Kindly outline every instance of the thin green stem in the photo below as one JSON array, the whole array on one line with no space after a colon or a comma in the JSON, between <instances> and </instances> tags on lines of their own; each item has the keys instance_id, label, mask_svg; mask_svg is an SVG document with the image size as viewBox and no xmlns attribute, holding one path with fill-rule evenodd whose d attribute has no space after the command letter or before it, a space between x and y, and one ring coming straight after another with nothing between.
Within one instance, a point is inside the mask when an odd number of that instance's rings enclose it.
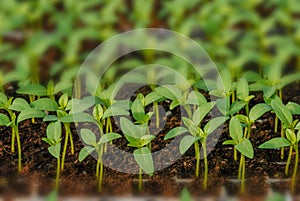
<instances>
[{"instance_id":1,"label":"thin green stem","mask_svg":"<svg viewBox=\"0 0 300 201\"><path fill-rule=\"evenodd\" d=\"M12 135L11 148L12 153L16 152L15 151L15 136L16 138L15 133L15 129L13 125L12 128Z\"/></svg>"},{"instance_id":2,"label":"thin green stem","mask_svg":"<svg viewBox=\"0 0 300 201\"><path fill-rule=\"evenodd\" d=\"M103 191L102 190L103 176L103 171L104 169L102 161L103 150L103 146L100 146L99 156L98 161L100 162L99 166L100 164L100 170L99 174L98 187L99 192Z\"/></svg>"},{"instance_id":3,"label":"thin green stem","mask_svg":"<svg viewBox=\"0 0 300 201\"><path fill-rule=\"evenodd\" d=\"M246 112L246 116L249 117L249 102L247 102L245 108Z\"/></svg>"},{"instance_id":4,"label":"thin green stem","mask_svg":"<svg viewBox=\"0 0 300 201\"><path fill-rule=\"evenodd\" d=\"M241 177L242 175L241 182L241 193L243 194L245 191L245 157L246 156L242 155L242 163L243 163L242 168L242 172L241 175L242 173Z\"/></svg>"},{"instance_id":5,"label":"thin green stem","mask_svg":"<svg viewBox=\"0 0 300 201\"><path fill-rule=\"evenodd\" d=\"M16 152L15 151L15 137L16 139L15 131L16 133L15 128L15 126L13 125L11 126L12 130L12 134L11 149L12 153ZM5 110L9 113L10 119L11 121L15 122L15 118L14 114L11 110L7 109Z\"/></svg>"},{"instance_id":6,"label":"thin green stem","mask_svg":"<svg viewBox=\"0 0 300 201\"><path fill-rule=\"evenodd\" d=\"M295 151L296 153L295 160L294 169L292 177L291 190L292 194L293 193L295 192L296 182L296 178L298 167L299 157L299 153L298 144L297 142L294 146Z\"/></svg>"},{"instance_id":7,"label":"thin green stem","mask_svg":"<svg viewBox=\"0 0 300 201\"><path fill-rule=\"evenodd\" d=\"M67 131L65 134L65 139L63 151L62 156L61 167L61 171L65 170L64 169L64 163L66 154L68 141L69 134Z\"/></svg>"},{"instance_id":8,"label":"thin green stem","mask_svg":"<svg viewBox=\"0 0 300 201\"><path fill-rule=\"evenodd\" d=\"M59 185L60 171L60 165L61 167L60 161L60 157L57 158L57 163L56 176L55 185L55 189L58 190L59 189Z\"/></svg>"},{"instance_id":9,"label":"thin green stem","mask_svg":"<svg viewBox=\"0 0 300 201\"><path fill-rule=\"evenodd\" d=\"M195 150L196 165L196 169L195 173L196 177L199 177L200 161L200 153L199 144L197 140L194 144Z\"/></svg>"},{"instance_id":10,"label":"thin green stem","mask_svg":"<svg viewBox=\"0 0 300 201\"><path fill-rule=\"evenodd\" d=\"M206 190L207 190L208 182L208 165L207 156L206 143L206 139L205 139L202 145L204 158L204 168L205 166L204 171L205 171L204 176L203 188Z\"/></svg>"},{"instance_id":11,"label":"thin green stem","mask_svg":"<svg viewBox=\"0 0 300 201\"><path fill-rule=\"evenodd\" d=\"M95 174L97 178L99 177L100 169L100 163L101 163L99 159L97 161L96 170L96 174Z\"/></svg>"},{"instance_id":12,"label":"thin green stem","mask_svg":"<svg viewBox=\"0 0 300 201\"><path fill-rule=\"evenodd\" d=\"M139 168L139 175L138 188L139 192L143 191L142 190L142 170L143 169Z\"/></svg>"},{"instance_id":13,"label":"thin green stem","mask_svg":"<svg viewBox=\"0 0 300 201\"><path fill-rule=\"evenodd\" d=\"M187 113L189 118L192 118L193 115L189 105L185 105L184 107Z\"/></svg>"},{"instance_id":14,"label":"thin green stem","mask_svg":"<svg viewBox=\"0 0 300 201\"><path fill-rule=\"evenodd\" d=\"M71 154L73 154L74 156L74 151L75 153L74 148L74 144L72 134L70 127L70 124L65 124L66 133L67 131L70 138L70 140Z\"/></svg>"},{"instance_id":15,"label":"thin green stem","mask_svg":"<svg viewBox=\"0 0 300 201\"><path fill-rule=\"evenodd\" d=\"M156 119L156 128L159 128L160 124L160 120L159 111L158 103L156 102L153 103L154 106Z\"/></svg>"},{"instance_id":16,"label":"thin green stem","mask_svg":"<svg viewBox=\"0 0 300 201\"><path fill-rule=\"evenodd\" d=\"M241 153L241 156L239 166L238 175L238 179L241 179L242 171L243 160L242 157L243 156Z\"/></svg>"},{"instance_id":17,"label":"thin green stem","mask_svg":"<svg viewBox=\"0 0 300 201\"><path fill-rule=\"evenodd\" d=\"M18 152L18 171L21 172L22 166L22 159L21 150L22 152L21 147L20 137L19 135L18 124L15 125L15 130L17 142Z\"/></svg>"},{"instance_id":18,"label":"thin green stem","mask_svg":"<svg viewBox=\"0 0 300 201\"><path fill-rule=\"evenodd\" d=\"M293 150L293 146L290 146L289 153L286 165L285 170L285 175L288 175L289 169L290 164Z\"/></svg>"},{"instance_id":19,"label":"thin green stem","mask_svg":"<svg viewBox=\"0 0 300 201\"><path fill-rule=\"evenodd\" d=\"M238 161L237 160L238 155L237 157L237 151L235 147L234 148L234 161Z\"/></svg>"},{"instance_id":20,"label":"thin green stem","mask_svg":"<svg viewBox=\"0 0 300 201\"><path fill-rule=\"evenodd\" d=\"M284 129L282 121L281 123L281 137L284 138L285 138ZM284 159L284 147L282 147L281 150L281 159Z\"/></svg>"},{"instance_id":21,"label":"thin green stem","mask_svg":"<svg viewBox=\"0 0 300 201\"><path fill-rule=\"evenodd\" d=\"M249 139L251 135L251 125L248 125L247 130L247 138Z\"/></svg>"},{"instance_id":22,"label":"thin green stem","mask_svg":"<svg viewBox=\"0 0 300 201\"><path fill-rule=\"evenodd\" d=\"M274 133L277 133L278 131L278 117L275 113L275 122L274 129Z\"/></svg>"}]
</instances>

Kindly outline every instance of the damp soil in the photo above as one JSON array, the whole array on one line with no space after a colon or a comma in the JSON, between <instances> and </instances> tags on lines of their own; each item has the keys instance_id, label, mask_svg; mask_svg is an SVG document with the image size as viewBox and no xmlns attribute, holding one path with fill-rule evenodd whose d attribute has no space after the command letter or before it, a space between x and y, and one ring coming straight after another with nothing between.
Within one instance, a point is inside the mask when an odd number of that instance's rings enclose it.
<instances>
[{"instance_id":1,"label":"damp soil","mask_svg":"<svg viewBox=\"0 0 300 201\"><path fill-rule=\"evenodd\" d=\"M239 181L237 180L238 162L233 160L233 148L229 146L223 146L222 143L229 138L228 125L225 123L220 137L212 137L208 142L208 147L213 147L208 157L209 165L209 179L208 190L204 191L202 187L203 178L203 162L200 163L200 177L195 179L195 166L194 149L190 147L186 154L173 163L171 158L174 153L178 153L178 146L172 146L168 151L156 156L158 161L169 162L170 166L156 172L153 177L143 175L144 180L143 191L139 193L137 189L137 175L122 173L105 167L103 190L100 194L97 190L97 184L95 176L96 161L91 155L81 163L78 159L78 154L83 145L78 136L74 125L72 125L73 136L75 144L75 155L70 154L69 149L65 163L65 169L61 176L60 190L61 195L115 195L119 196L126 195L173 196L178 196L183 188L187 187L195 196L208 195L219 196L224 188L229 195L239 195ZM17 173L17 153L11 153L11 129L4 127L0 127L0 194L28 195L34 193L45 195L52 191L55 175L56 161L47 151L47 144L41 140L45 136L47 124L38 119L33 123L30 119L20 124L20 135L22 144L23 168L21 173ZM264 197L272 187L273 191L284 192L289 190L289 176L284 176L285 161L279 158L280 150L261 150L256 148L262 143L274 137L281 136L273 131L274 115L269 113L257 121L253 127L250 139L255 150L255 156L253 160L247 159L246 170L246 194L256 197ZM181 111L178 107L168 112L162 120L166 122L162 130L155 129L154 120L150 123L150 128L156 134L156 138L151 145L154 153L167 147L170 141L163 141L165 134L172 128L180 125ZM288 87L284 90L284 102L293 101L300 103L300 85ZM130 153L134 150L127 147L126 139L122 138L114 141L117 148ZM122 158L122 163L126 163L128 168L137 168L133 157ZM255 93L256 97L252 104L263 102L261 93ZM168 100L160 104L160 111L168 111ZM14 86L6 87L7 93L13 96ZM114 131L119 132L117 117L113 123ZM296 192L300 192L300 183L298 183ZM146 88L139 92L146 92L150 90ZM117 156L112 160L121 160Z\"/></svg>"}]
</instances>

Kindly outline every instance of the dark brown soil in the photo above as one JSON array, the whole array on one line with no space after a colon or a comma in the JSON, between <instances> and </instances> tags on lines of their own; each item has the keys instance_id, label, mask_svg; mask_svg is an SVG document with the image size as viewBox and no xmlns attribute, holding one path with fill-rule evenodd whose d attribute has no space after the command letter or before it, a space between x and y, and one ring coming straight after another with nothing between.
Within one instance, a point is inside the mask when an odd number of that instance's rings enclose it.
<instances>
[{"instance_id":1,"label":"dark brown soil","mask_svg":"<svg viewBox=\"0 0 300 201\"><path fill-rule=\"evenodd\" d=\"M183 188L186 187L195 195L219 195L223 186L229 195L237 195L239 191L239 181L232 180L237 178L238 161L233 161L233 148L229 146L222 146L222 142L228 139L228 126L225 124L221 137L219 138L216 146L208 156L209 166L209 189L205 192L202 187L203 177L203 162L201 162L201 173L200 178L194 178L195 166L194 151L192 148L182 157L172 165L163 170L156 172L152 178L144 174L145 180L142 193L137 192L137 175L126 174L117 172L105 167L104 188L100 195L127 195L138 194L147 195L178 196ZM13 193L19 195L27 195L35 191L43 195L49 193L52 189L55 176L56 164L56 160L47 152L47 144L42 141L42 137L45 137L46 124L38 119L33 123L29 120L20 124L20 131L22 146L23 162L23 169L21 173L17 174L17 153L11 153L10 146L11 140L10 129L5 127L0 127L0 190L1 194ZM259 197L267 195L269 186L276 191L284 192L289 189L289 182L283 179L289 178L284 175L284 162L279 157L279 150L261 150L256 148L262 143L273 137L281 135L273 132L273 114L266 114L252 127L251 140L255 149L255 157L253 160L247 159L246 169L247 185L246 183L247 194ZM83 194L94 195L98 195L95 173L96 160L90 155L82 164L78 160L78 154L82 146L73 126L73 134L75 145L75 155L67 154L65 165L65 169L61 177L61 183L60 194L65 195ZM166 125L153 142L153 150L157 151L165 147L169 143L162 140L168 130L179 125L180 113L180 109L176 108L172 111L172 115L166 118ZM292 100L300 103L299 94L300 95L299 84L296 89L291 90L285 89L285 101ZM125 139L120 139L115 141L118 147L126 151L131 151L126 145L127 143ZM261 94L257 94L256 103L262 102ZM268 183L267 178L278 179L280 181ZM169 110L166 102L160 104L164 109ZM115 131L119 131L116 122L114 126ZM9 85L7 92L13 91ZM297 192L299 192L300 185L297 185ZM134 163L133 158L127 162ZM192 179L190 181L180 179Z\"/></svg>"}]
</instances>

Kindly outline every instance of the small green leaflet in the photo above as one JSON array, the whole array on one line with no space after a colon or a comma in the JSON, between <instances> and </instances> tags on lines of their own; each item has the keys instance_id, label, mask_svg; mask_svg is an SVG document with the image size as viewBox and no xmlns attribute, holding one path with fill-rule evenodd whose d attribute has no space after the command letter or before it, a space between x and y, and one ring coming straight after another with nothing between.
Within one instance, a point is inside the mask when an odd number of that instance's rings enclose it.
<instances>
[{"instance_id":1,"label":"small green leaflet","mask_svg":"<svg viewBox=\"0 0 300 201\"><path fill-rule=\"evenodd\" d=\"M242 154L247 157L251 159L253 159L254 155L254 150L252 145L249 139L245 138L243 141L236 145L235 146L236 149Z\"/></svg>"},{"instance_id":2,"label":"small green leaflet","mask_svg":"<svg viewBox=\"0 0 300 201\"><path fill-rule=\"evenodd\" d=\"M142 147L144 148L136 149L134 152L134 157L140 168L144 171L151 176L153 175L154 169L154 165L152 155L150 151L147 147Z\"/></svg>"}]
</instances>

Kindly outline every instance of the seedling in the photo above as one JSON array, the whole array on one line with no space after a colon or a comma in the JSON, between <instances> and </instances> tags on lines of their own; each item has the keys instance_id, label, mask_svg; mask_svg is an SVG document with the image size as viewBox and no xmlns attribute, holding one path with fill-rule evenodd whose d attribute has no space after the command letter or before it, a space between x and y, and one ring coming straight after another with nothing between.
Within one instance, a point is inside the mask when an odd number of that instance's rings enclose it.
<instances>
[{"instance_id":1,"label":"seedling","mask_svg":"<svg viewBox=\"0 0 300 201\"><path fill-rule=\"evenodd\" d=\"M298 120L294 120L293 122L293 117L291 112L289 111L288 107L284 105L280 99L275 99L270 102L275 113L283 124L281 125L283 126L282 130L291 129L294 131L295 129L295 125L297 124ZM289 155L287 161L285 172L286 176L288 174L288 170L289 168L290 162L292 155L293 146L290 146ZM286 134L286 137L284 131L283 134L282 133L281 138L289 137ZM283 146L281 149L283 150Z\"/></svg>"},{"instance_id":2,"label":"seedling","mask_svg":"<svg viewBox=\"0 0 300 201\"><path fill-rule=\"evenodd\" d=\"M97 139L95 135L91 130L87 129L82 129L80 135L85 145L81 150L79 154L79 161L81 162L90 154L95 151L97 151L96 152L98 156L96 170L96 174L98 182L98 190L100 191L102 190L103 176L103 166L102 157L104 153L104 148L106 143L114 140L115 139L122 137L120 134L114 133L107 133L101 136L99 140L97 142Z\"/></svg>"},{"instance_id":3,"label":"seedling","mask_svg":"<svg viewBox=\"0 0 300 201\"><path fill-rule=\"evenodd\" d=\"M57 160L56 176L55 185L55 189L58 190L59 186L59 181L60 175L61 169L60 171L61 165L61 161L60 157L61 149L61 135L62 133L61 126L60 122L56 121L58 122L52 122L48 125L46 133L47 133L47 138L45 138L41 139L50 145L48 148L49 153Z\"/></svg>"},{"instance_id":4,"label":"seedling","mask_svg":"<svg viewBox=\"0 0 300 201\"><path fill-rule=\"evenodd\" d=\"M149 175L152 176L154 172L154 166L151 151L148 147L152 140L156 138L154 137L156 136L147 134L147 127L140 125L135 125L130 121L126 118L122 117L120 121L121 129L126 138L129 143L127 146L133 147L136 148L133 154L135 159L139 166L139 180L138 188L140 192L142 189L142 177L143 171Z\"/></svg>"},{"instance_id":5,"label":"seedling","mask_svg":"<svg viewBox=\"0 0 300 201\"><path fill-rule=\"evenodd\" d=\"M43 112L33 108L23 99L19 98L13 99L13 97L9 98L4 94L0 92L0 109L4 109L8 114L8 116L4 114L0 114L0 125L3 126L11 127L12 131L11 151L14 152L15 150L15 139L17 140L18 156L18 171L20 172L22 168L22 161L21 144L19 132L19 123L25 120L32 118L41 118L47 115ZM19 114L16 112L20 112Z\"/></svg>"},{"instance_id":6,"label":"seedling","mask_svg":"<svg viewBox=\"0 0 300 201\"><path fill-rule=\"evenodd\" d=\"M229 118L225 117L217 117L211 120L202 128L201 123L204 118L212 109L215 105L215 102L210 102L200 106L195 112L191 118L182 117L183 122L186 127L178 127L174 128L168 132L164 139L167 140L181 135L185 133L189 133L190 134L185 136L181 139L179 147L181 154L184 154L193 144L195 149L196 167L196 171L195 173L196 177L199 177L200 157L199 142L201 143L203 151L204 163L205 164L203 188L206 190L207 189L208 167L207 155L206 144L207 137L211 134Z\"/></svg>"},{"instance_id":7,"label":"seedling","mask_svg":"<svg viewBox=\"0 0 300 201\"><path fill-rule=\"evenodd\" d=\"M300 139L300 123L297 123L297 121L294 121L293 124L297 124L292 128L288 128L285 130L286 138L281 137L275 138L272 139L260 145L259 148L264 149L275 149L285 147L290 147L290 154L294 149L295 153L295 163L292 178L291 187L291 191L295 193L296 180L299 158L299 151L298 147ZM291 153L288 159L287 166L288 168L288 164L290 164L291 157ZM298 131L296 135L296 130L298 130Z\"/></svg>"},{"instance_id":8,"label":"seedling","mask_svg":"<svg viewBox=\"0 0 300 201\"><path fill-rule=\"evenodd\" d=\"M229 126L229 130L232 140L228 140L224 142L223 141L223 145L234 145L234 148L240 152L241 154L238 175L238 179L241 179L241 193L244 193L245 189L245 157L251 158L252 160L254 156L254 152L253 147L249 139L244 136L243 132L243 128L240 122L237 117L233 117L230 121Z\"/></svg>"},{"instance_id":9,"label":"seedling","mask_svg":"<svg viewBox=\"0 0 300 201\"><path fill-rule=\"evenodd\" d=\"M45 86L38 84L27 84L20 87L17 91L17 93L27 95L29 95L30 99L30 102L33 102L35 96L42 97L47 96L52 99L55 99L55 95L56 95L60 92L64 91L72 87L72 83L68 81L62 81L58 83L55 86L53 81L49 81L49 82L46 88Z\"/></svg>"},{"instance_id":10,"label":"seedling","mask_svg":"<svg viewBox=\"0 0 300 201\"><path fill-rule=\"evenodd\" d=\"M284 76L282 74L283 69L283 65L276 64L268 67L269 68L265 68L265 79L261 79L259 80L255 83L251 85L251 90L254 91L263 91L264 93L265 99L271 99L274 95L278 95L281 100L282 100L283 96L283 88L292 83L298 80L299 80L300 74L300 73L289 74ZM278 129L278 117L279 116L275 115L275 123L274 132L277 133ZM281 135L284 135L283 126L282 124L281 127ZM283 149L282 148L281 155L282 160L284 156L284 154Z\"/></svg>"},{"instance_id":11,"label":"seedling","mask_svg":"<svg viewBox=\"0 0 300 201\"><path fill-rule=\"evenodd\" d=\"M206 98L199 92L197 91L191 91L191 92L187 90L187 86L183 85L180 89L178 86L174 85L165 85L155 88L155 90L159 95L164 97L172 101L170 105L170 110L172 110L176 107L180 105L185 109L190 119L192 116L192 111L190 105L199 105L203 104L207 102Z\"/></svg>"},{"instance_id":12,"label":"seedling","mask_svg":"<svg viewBox=\"0 0 300 201\"><path fill-rule=\"evenodd\" d=\"M64 169L64 164L67 148L69 141L70 141L71 154L74 154L74 146L72 134L70 125L72 124L70 123L85 122L90 122L95 123L95 121L92 116L88 114L83 112L83 111L92 106L92 103L88 102L85 104L79 104L72 108L72 103L73 105L74 100L69 100L68 95L69 94L63 94L60 98L58 102L58 107L52 108L56 111L56 115L47 115L44 119L43 121L58 122L64 126L65 130L65 139L63 149L61 162L61 166L60 170L63 171ZM82 99L82 103L85 103L86 99Z\"/></svg>"}]
</instances>

